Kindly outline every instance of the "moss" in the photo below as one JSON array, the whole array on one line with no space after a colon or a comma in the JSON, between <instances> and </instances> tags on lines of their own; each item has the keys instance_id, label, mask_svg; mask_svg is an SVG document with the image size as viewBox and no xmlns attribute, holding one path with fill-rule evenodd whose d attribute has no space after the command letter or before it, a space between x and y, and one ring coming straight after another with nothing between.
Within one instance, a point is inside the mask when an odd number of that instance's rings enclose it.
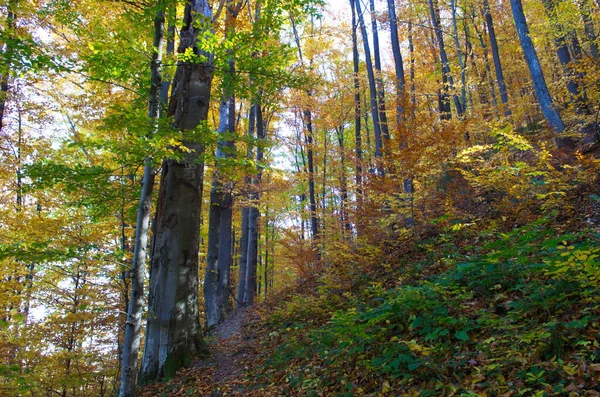
<instances>
[{"instance_id":1,"label":"moss","mask_svg":"<svg viewBox=\"0 0 600 397\"><path fill-rule=\"evenodd\" d=\"M167 380L173 378L176 374L178 370L184 367L188 367L192 362L192 355L188 348L181 346L168 355L163 365L163 380Z\"/></svg>"}]
</instances>

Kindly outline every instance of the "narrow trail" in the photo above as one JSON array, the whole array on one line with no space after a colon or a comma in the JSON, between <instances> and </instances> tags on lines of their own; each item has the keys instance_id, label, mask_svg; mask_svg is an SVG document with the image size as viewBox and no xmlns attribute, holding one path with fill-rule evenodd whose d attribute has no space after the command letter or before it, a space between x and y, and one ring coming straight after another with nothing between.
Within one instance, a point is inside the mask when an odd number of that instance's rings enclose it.
<instances>
[{"instance_id":1,"label":"narrow trail","mask_svg":"<svg viewBox=\"0 0 600 397\"><path fill-rule=\"evenodd\" d=\"M140 394L144 397L157 396L206 396L213 397L236 396L247 396L253 394L247 388L245 376L247 370L243 363L258 352L253 345L254 339L245 336L243 326L247 321L249 312L245 309L238 309L231 313L227 320L216 327L208 336L207 341L211 357L202 360L198 359L193 362L189 368L180 370L175 378L163 383L154 384L143 389Z\"/></svg>"}]
</instances>

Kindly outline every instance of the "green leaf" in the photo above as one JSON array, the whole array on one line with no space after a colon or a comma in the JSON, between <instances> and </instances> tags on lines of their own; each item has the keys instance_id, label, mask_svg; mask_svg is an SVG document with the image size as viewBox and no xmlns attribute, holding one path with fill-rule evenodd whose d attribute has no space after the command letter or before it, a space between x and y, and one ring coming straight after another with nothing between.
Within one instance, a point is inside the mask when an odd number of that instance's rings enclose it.
<instances>
[{"instance_id":1,"label":"green leaf","mask_svg":"<svg viewBox=\"0 0 600 397\"><path fill-rule=\"evenodd\" d=\"M456 331L456 332L454 336L458 339L462 341L467 341L470 339L468 335L466 330L465 330Z\"/></svg>"}]
</instances>

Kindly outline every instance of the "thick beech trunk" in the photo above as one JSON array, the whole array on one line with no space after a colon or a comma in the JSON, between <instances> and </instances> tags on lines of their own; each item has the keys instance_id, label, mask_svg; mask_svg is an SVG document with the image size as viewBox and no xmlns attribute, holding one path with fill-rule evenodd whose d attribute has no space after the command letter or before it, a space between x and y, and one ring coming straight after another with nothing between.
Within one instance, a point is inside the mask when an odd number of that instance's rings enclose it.
<instances>
[{"instance_id":1,"label":"thick beech trunk","mask_svg":"<svg viewBox=\"0 0 600 397\"><path fill-rule=\"evenodd\" d=\"M555 108L547 86L539 60L531 39L526 19L523 10L521 0L511 0L511 6L516 27L524 54L531 76L536 96L543 114L551 129L558 133L562 133L565 128L564 124L559 114Z\"/></svg>"},{"instance_id":2,"label":"thick beech trunk","mask_svg":"<svg viewBox=\"0 0 600 397\"><path fill-rule=\"evenodd\" d=\"M149 225L155 176L155 171L152 158L146 157L145 163L140 200L137 216L134 251L131 273L131 288L122 357L121 380L119 397L131 397L136 395L136 379L141 336L142 318L142 311L144 303L144 288ZM161 2L154 22L154 39L153 43L154 49L150 66L151 74L151 81L149 107L149 116L152 120L154 132L157 132L160 115L161 97L167 93L161 93L162 75L162 59L164 36L164 13Z\"/></svg>"},{"instance_id":3,"label":"thick beech trunk","mask_svg":"<svg viewBox=\"0 0 600 397\"><path fill-rule=\"evenodd\" d=\"M178 52L183 53L190 47L195 55L205 57L206 62L181 62L177 68L169 108L169 115L173 116L174 128L183 131L185 151L179 160L169 159L163 162L151 259L148 317L145 347L139 382L145 383L173 376L178 369L189 364L194 355L206 353L206 347L202 339L197 301L198 291L198 262L200 214L204 165L201 159L204 149L202 145L187 138L186 132L193 130L207 117L212 76L212 55L199 51L196 45L197 37L202 34L193 19L212 19L212 13L206 0L193 0L186 4Z\"/></svg>"}]
</instances>

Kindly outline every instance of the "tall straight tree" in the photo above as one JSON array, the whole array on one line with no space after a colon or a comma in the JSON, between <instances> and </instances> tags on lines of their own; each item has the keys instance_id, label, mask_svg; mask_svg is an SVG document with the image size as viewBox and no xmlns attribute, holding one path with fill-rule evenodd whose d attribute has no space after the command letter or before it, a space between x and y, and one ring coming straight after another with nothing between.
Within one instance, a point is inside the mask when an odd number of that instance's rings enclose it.
<instances>
[{"instance_id":1,"label":"tall straight tree","mask_svg":"<svg viewBox=\"0 0 600 397\"><path fill-rule=\"evenodd\" d=\"M384 150L388 149L390 137L387 120L387 116L385 102L385 91L382 76L382 71L379 41L375 7L375 0L370 0L370 7L372 31L373 43L373 49L375 72L375 76L377 91L377 102L379 113L379 120L381 124L381 131L384 142Z\"/></svg>"},{"instance_id":2,"label":"tall straight tree","mask_svg":"<svg viewBox=\"0 0 600 397\"><path fill-rule=\"evenodd\" d=\"M564 124L558 112L555 108L547 86L539 60L531 39L521 0L511 0L511 5L513 16L525 58L529 69L537 99L543 114L551 129L558 133L562 133L565 129Z\"/></svg>"},{"instance_id":3,"label":"tall straight tree","mask_svg":"<svg viewBox=\"0 0 600 397\"><path fill-rule=\"evenodd\" d=\"M401 52L398 33L397 18L394 0L387 0L388 10L390 23L391 43L393 58L394 58L396 85L396 121L397 127L400 137L401 146L405 146L405 139L404 134L400 134L400 127L402 123L404 109L405 95L405 81L403 60Z\"/></svg>"},{"instance_id":4,"label":"tall straight tree","mask_svg":"<svg viewBox=\"0 0 600 397\"><path fill-rule=\"evenodd\" d=\"M146 341L140 376L140 383L160 380L164 377L173 376L178 369L190 363L192 356L206 352L199 322L198 301L198 263L200 215L204 167L202 159L204 148L193 136L200 123L207 118L212 77L212 55L198 48L198 41L211 34L210 27L206 22L212 20L212 12L206 0L191 0L185 8L178 52L189 55L177 65L168 114L173 117L173 128L182 132L184 149L178 159L168 159L163 162L155 225L156 229L152 246Z\"/></svg>"},{"instance_id":5,"label":"tall straight tree","mask_svg":"<svg viewBox=\"0 0 600 397\"><path fill-rule=\"evenodd\" d=\"M554 31L553 34L558 59L567 77L567 89L571 97L571 101L579 114L588 110L584 98L584 94L577 79L577 75L572 68L572 62L575 62L575 55L581 52L575 29L571 27L567 27L559 21L560 17L557 9L557 2L554 0L544 0L543 3Z\"/></svg>"},{"instance_id":6,"label":"tall straight tree","mask_svg":"<svg viewBox=\"0 0 600 397\"><path fill-rule=\"evenodd\" d=\"M439 11L437 1L433 0L428 0L432 25L435 31L437 41L439 48L440 59L442 66L442 72L443 94L447 94L448 90L453 90L454 86L454 83L449 64L444 42L443 35L439 20ZM456 94L452 92L453 101L455 105L456 111L459 118L463 117L463 108L461 102ZM450 119L451 115L445 115Z\"/></svg>"},{"instance_id":7,"label":"tall straight tree","mask_svg":"<svg viewBox=\"0 0 600 397\"><path fill-rule=\"evenodd\" d=\"M353 80L354 84L355 130L355 172L356 198L357 204L362 201L362 144L361 127L361 103L360 90L359 67L359 56L357 38L357 26L356 11L352 0L351 0L352 18L352 42L353 64Z\"/></svg>"},{"instance_id":8,"label":"tall straight tree","mask_svg":"<svg viewBox=\"0 0 600 397\"><path fill-rule=\"evenodd\" d=\"M375 143L375 147L376 167L379 174L383 175L384 171L381 160L383 154L382 133L380 119L380 114L377 101L377 91L374 71L371 58L371 54L367 31L362 10L360 4L360 0L350 0L351 7L355 8L363 41L363 46L365 54L365 63L367 72L369 87L370 104L373 124Z\"/></svg>"},{"instance_id":9,"label":"tall straight tree","mask_svg":"<svg viewBox=\"0 0 600 397\"><path fill-rule=\"evenodd\" d=\"M456 49L457 56L459 64L461 71L461 103L463 111L466 111L466 106L467 102L466 97L466 88L467 84L466 79L466 61L463 57L461 49L458 31L457 16L457 0L450 0L451 13L453 30L453 37Z\"/></svg>"},{"instance_id":10,"label":"tall straight tree","mask_svg":"<svg viewBox=\"0 0 600 397\"><path fill-rule=\"evenodd\" d=\"M255 127L258 143L256 150L256 161L257 167L256 172L253 178L253 190L251 194L252 204L249 208L248 221L248 228L246 270L246 275L244 297L243 301L245 305L252 305L257 291L258 242L259 238L258 229L260 214L258 203L261 197L262 164L264 155L263 146L266 139L266 127L264 123L262 108L259 94L255 104L256 108L255 113Z\"/></svg>"},{"instance_id":11,"label":"tall straight tree","mask_svg":"<svg viewBox=\"0 0 600 397\"><path fill-rule=\"evenodd\" d=\"M314 242L318 236L319 230L319 223L317 215L317 207L315 186L314 157L314 151L313 147L314 141L314 136L312 115L312 111L309 109L302 109L302 118L305 129L305 144L307 152L307 164L309 192L309 204L310 216L311 234ZM292 20L292 27L298 51L298 56L301 63L303 66L305 64L302 51L299 34L293 19ZM313 96L310 89L306 92L308 97Z\"/></svg>"},{"instance_id":12,"label":"tall straight tree","mask_svg":"<svg viewBox=\"0 0 600 397\"><path fill-rule=\"evenodd\" d=\"M140 343L142 319L142 310L144 302L144 287L150 214L152 205L152 198L155 179L155 171L152 157L146 157L142 184L142 188L137 216L134 252L131 273L131 288L122 357L121 380L119 397L131 397L136 395L136 380ZM163 7L164 3L159 0L157 6L154 28L153 51L150 67L151 75L151 81L149 101L149 116L152 121L152 128L156 134L159 125L161 98L161 94L166 95L166 89L161 92L162 78L162 59L164 39L164 28L165 20Z\"/></svg>"},{"instance_id":13,"label":"tall straight tree","mask_svg":"<svg viewBox=\"0 0 600 397\"><path fill-rule=\"evenodd\" d=\"M232 241L231 236L233 205L233 199L231 183L224 184L222 180L223 176L219 162L233 156L234 143L229 136L235 132L235 111L234 78L235 69L234 60L230 57L228 64L229 69L225 74L223 81L223 91L220 106L220 115L218 131L221 136L218 142L216 157L217 165L213 175L212 189L210 195L209 221L207 255L207 266L204 281L204 297L207 326L213 326L223 321L226 314L230 309L229 294L229 285ZM226 6L225 42L235 34L235 25L237 16L243 3L239 2L228 2Z\"/></svg>"},{"instance_id":14,"label":"tall straight tree","mask_svg":"<svg viewBox=\"0 0 600 397\"><path fill-rule=\"evenodd\" d=\"M497 83L499 87L500 95L502 103L504 114L507 118L512 114L508 105L508 96L504 77L501 62L493 21L488 0L483 0L485 20L490 42L495 70Z\"/></svg>"},{"instance_id":15,"label":"tall straight tree","mask_svg":"<svg viewBox=\"0 0 600 397\"><path fill-rule=\"evenodd\" d=\"M7 4L7 14L4 28L8 39L6 43L4 43L4 50L0 55L4 65L0 65L0 131L2 130L4 123L4 115L9 93L9 81L13 59L13 46L12 39L15 33L17 0L9 0Z\"/></svg>"}]
</instances>

